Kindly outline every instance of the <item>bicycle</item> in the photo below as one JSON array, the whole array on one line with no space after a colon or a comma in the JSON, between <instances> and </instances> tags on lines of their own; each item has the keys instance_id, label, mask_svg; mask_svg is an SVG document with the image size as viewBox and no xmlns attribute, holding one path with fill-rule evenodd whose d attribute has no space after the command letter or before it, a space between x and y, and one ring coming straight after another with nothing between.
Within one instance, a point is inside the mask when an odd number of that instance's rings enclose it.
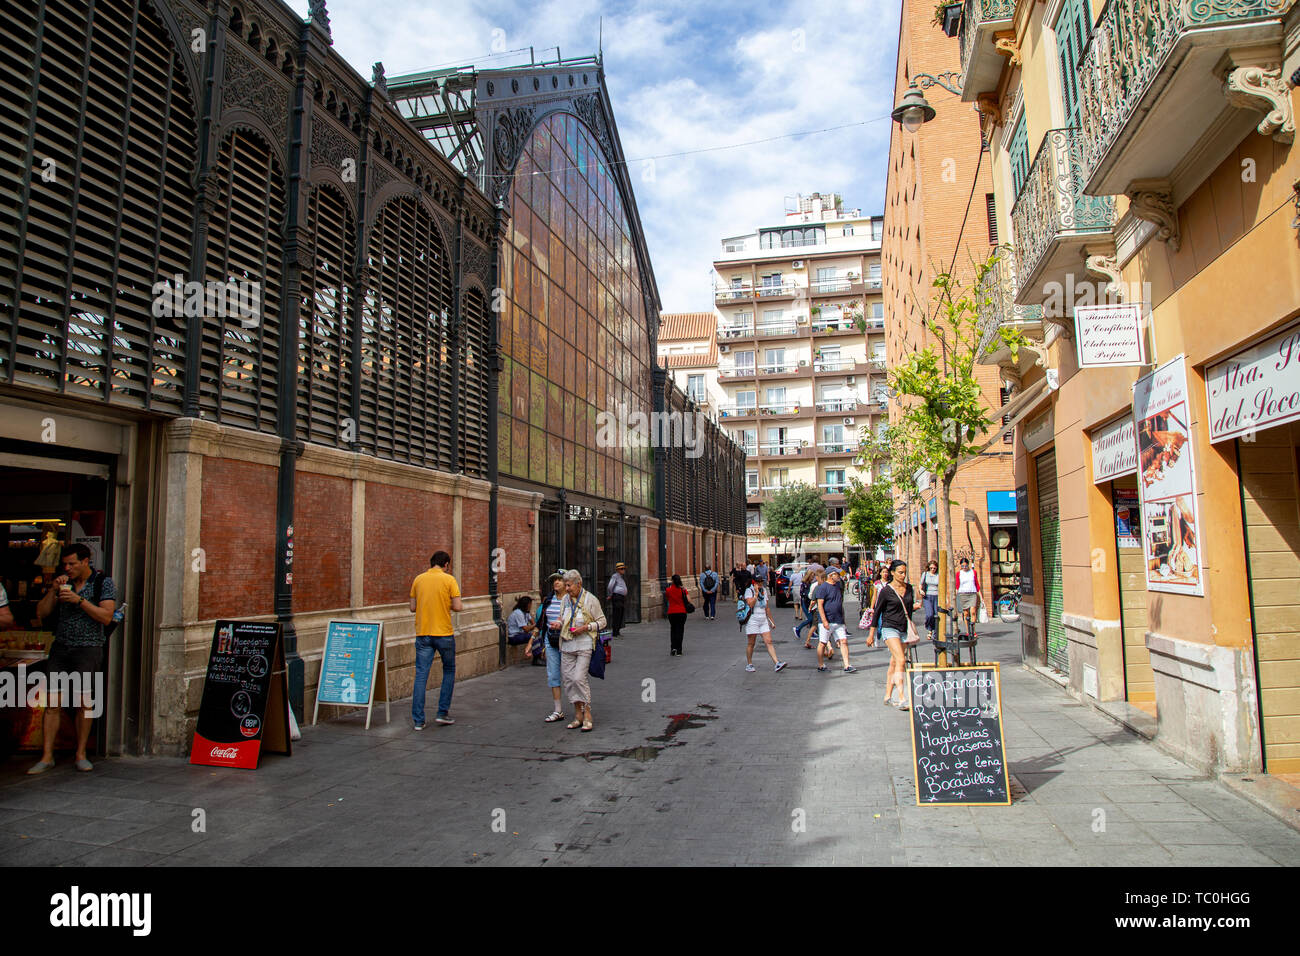
<instances>
[{"instance_id":1,"label":"bicycle","mask_svg":"<svg viewBox=\"0 0 1300 956\"><path fill-rule=\"evenodd\" d=\"M1019 607L1022 597L1021 587L1003 594L995 603L1000 620L1006 623L1013 623L1019 620Z\"/></svg>"}]
</instances>

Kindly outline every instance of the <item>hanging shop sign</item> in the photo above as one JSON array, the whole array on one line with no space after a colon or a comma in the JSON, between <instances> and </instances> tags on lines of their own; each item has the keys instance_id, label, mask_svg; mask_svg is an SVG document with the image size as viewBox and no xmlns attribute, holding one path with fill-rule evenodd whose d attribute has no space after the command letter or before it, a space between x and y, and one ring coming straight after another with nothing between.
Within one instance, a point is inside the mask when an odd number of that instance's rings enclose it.
<instances>
[{"instance_id":1,"label":"hanging shop sign","mask_svg":"<svg viewBox=\"0 0 1300 956\"><path fill-rule=\"evenodd\" d=\"M284 662L280 623L271 623L221 620L216 621L191 754L191 764L256 769L262 749L287 755L291 752L288 710L287 670Z\"/></svg>"},{"instance_id":2,"label":"hanging shop sign","mask_svg":"<svg viewBox=\"0 0 1300 956\"><path fill-rule=\"evenodd\" d=\"M1126 304L1108 304L1076 307L1074 311L1079 364L1080 368L1115 366L1141 366L1147 363L1142 324L1142 305L1138 303Z\"/></svg>"},{"instance_id":3,"label":"hanging shop sign","mask_svg":"<svg viewBox=\"0 0 1300 956\"><path fill-rule=\"evenodd\" d=\"M995 663L969 667L909 669L907 673L911 688L914 773L918 806L966 805L1009 805L1011 801L1002 725L999 665Z\"/></svg>"},{"instance_id":4,"label":"hanging shop sign","mask_svg":"<svg viewBox=\"0 0 1300 956\"><path fill-rule=\"evenodd\" d=\"M324 704L345 707L364 707L366 711L366 730L370 725L373 705L379 693L385 705L386 720L390 721L387 664L382 622L342 621L329 621L312 723L316 723L320 705Z\"/></svg>"},{"instance_id":5,"label":"hanging shop sign","mask_svg":"<svg viewBox=\"0 0 1300 956\"><path fill-rule=\"evenodd\" d=\"M1136 426L1131 414L1100 428L1092 435L1091 442L1094 484L1099 484L1137 472Z\"/></svg>"},{"instance_id":6,"label":"hanging shop sign","mask_svg":"<svg viewBox=\"0 0 1300 956\"><path fill-rule=\"evenodd\" d=\"M1206 368L1206 380L1210 441L1215 442L1241 436L1251 437L1255 431L1300 419L1300 323L1280 331L1223 361Z\"/></svg>"},{"instance_id":7,"label":"hanging shop sign","mask_svg":"<svg viewBox=\"0 0 1300 956\"><path fill-rule=\"evenodd\" d=\"M1185 356L1179 356L1134 383L1134 415L1138 446L1138 465L1142 526L1148 590L1199 595L1204 595L1203 577L1199 558L1202 540L1199 531L1196 484Z\"/></svg>"}]
</instances>

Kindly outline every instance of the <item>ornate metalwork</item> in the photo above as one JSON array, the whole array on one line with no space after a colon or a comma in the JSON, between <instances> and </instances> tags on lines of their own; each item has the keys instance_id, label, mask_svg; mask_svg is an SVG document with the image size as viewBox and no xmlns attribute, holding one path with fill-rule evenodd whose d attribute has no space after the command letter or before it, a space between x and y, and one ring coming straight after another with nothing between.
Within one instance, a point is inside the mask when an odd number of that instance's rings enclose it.
<instances>
[{"instance_id":1,"label":"ornate metalwork","mask_svg":"<svg viewBox=\"0 0 1300 956\"><path fill-rule=\"evenodd\" d=\"M911 79L911 83L923 90L937 85L954 94L960 96L964 78L963 73L956 71L948 71L936 75L921 73L914 75Z\"/></svg>"},{"instance_id":2,"label":"ornate metalwork","mask_svg":"<svg viewBox=\"0 0 1300 956\"><path fill-rule=\"evenodd\" d=\"M1276 141L1289 144L1294 141L1295 123L1291 105L1291 97L1280 67L1269 69L1259 66L1241 66L1231 71L1224 77L1223 90L1225 96L1232 105L1247 109L1262 109L1267 113L1256 129L1262 135L1271 135Z\"/></svg>"},{"instance_id":3,"label":"ornate metalwork","mask_svg":"<svg viewBox=\"0 0 1300 956\"><path fill-rule=\"evenodd\" d=\"M1050 129L1040 146L1020 195L1012 209L1012 215L1016 245L1017 274L1023 278L1035 276L1045 256L1059 239L1110 233L1116 217L1113 197L1084 195L1079 160L1081 150L1079 129Z\"/></svg>"},{"instance_id":4,"label":"ornate metalwork","mask_svg":"<svg viewBox=\"0 0 1300 956\"><path fill-rule=\"evenodd\" d=\"M979 27L994 22L1009 22L1013 19L1016 4L1014 0L966 0L963 9L962 22L959 33L960 59L963 74L968 72L970 59L979 35Z\"/></svg>"},{"instance_id":5,"label":"ornate metalwork","mask_svg":"<svg viewBox=\"0 0 1300 956\"><path fill-rule=\"evenodd\" d=\"M227 109L238 108L245 109L262 119L272 133L281 134L288 128L288 91L277 82L271 80L272 75L251 59L233 48L227 52L224 77L223 107Z\"/></svg>"},{"instance_id":6,"label":"ornate metalwork","mask_svg":"<svg viewBox=\"0 0 1300 956\"><path fill-rule=\"evenodd\" d=\"M509 196L511 180L516 164L534 125L535 110L531 107L519 107L505 110L498 114L493 128L492 145L496 168L494 179L494 197L502 201Z\"/></svg>"},{"instance_id":7,"label":"ornate metalwork","mask_svg":"<svg viewBox=\"0 0 1300 956\"><path fill-rule=\"evenodd\" d=\"M575 114L595 133L597 140L606 156L615 156L612 145L607 122L598 95L592 94L587 96L575 97L572 102Z\"/></svg>"},{"instance_id":8,"label":"ornate metalwork","mask_svg":"<svg viewBox=\"0 0 1300 956\"><path fill-rule=\"evenodd\" d=\"M1081 106L1082 149L1080 154L1083 180L1088 182L1167 61L1171 50L1186 31L1219 23L1235 25L1246 21L1279 17L1291 0L1111 0L1105 7L1079 67L1078 76Z\"/></svg>"},{"instance_id":9,"label":"ornate metalwork","mask_svg":"<svg viewBox=\"0 0 1300 956\"><path fill-rule=\"evenodd\" d=\"M1178 251L1181 242L1177 211L1173 203L1171 185L1168 180L1135 180L1127 192L1130 203L1130 212L1136 217L1155 224L1158 228L1158 238L1167 242L1173 251Z\"/></svg>"},{"instance_id":10,"label":"ornate metalwork","mask_svg":"<svg viewBox=\"0 0 1300 956\"><path fill-rule=\"evenodd\" d=\"M997 350L998 330L1003 327L1022 327L1042 322L1043 310L1041 305L1026 306L1014 304L1017 288L1016 273L1011 257L1011 248L1003 246L998 251L998 258L976 290L979 313L978 326L980 335L977 355L982 357Z\"/></svg>"}]
</instances>

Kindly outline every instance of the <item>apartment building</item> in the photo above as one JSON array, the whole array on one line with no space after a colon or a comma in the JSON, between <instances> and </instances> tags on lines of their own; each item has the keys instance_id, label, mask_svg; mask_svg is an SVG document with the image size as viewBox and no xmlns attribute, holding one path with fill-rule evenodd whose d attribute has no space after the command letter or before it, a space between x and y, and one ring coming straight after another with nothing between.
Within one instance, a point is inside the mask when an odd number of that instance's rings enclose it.
<instances>
[{"instance_id":1,"label":"apartment building","mask_svg":"<svg viewBox=\"0 0 1300 956\"><path fill-rule=\"evenodd\" d=\"M1178 756L1207 770L1300 773L1300 415L1300 371L1291 359L1300 325L1300 157L1292 144L1300 56L1300 7L1284 0L1189 6L1168 1L967 0L959 24L965 101L978 103L990 147L999 232L1015 245L986 316L988 329L1016 321L1036 343L1017 358L998 350L986 358L1021 385L1013 409L1016 483L1024 497L1019 530L1025 556L1022 637L1025 660L1064 674L1076 694ZM1089 306L1111 306L1101 326Z\"/></svg>"},{"instance_id":2,"label":"apartment building","mask_svg":"<svg viewBox=\"0 0 1300 956\"><path fill-rule=\"evenodd\" d=\"M661 313L657 342L658 358L677 388L709 416L717 419L725 394L719 385L716 313L710 312L686 312L682 313Z\"/></svg>"},{"instance_id":3,"label":"apartment building","mask_svg":"<svg viewBox=\"0 0 1300 956\"><path fill-rule=\"evenodd\" d=\"M848 552L840 530L849 479L870 480L869 472L854 465L862 430L884 421L886 368L880 252L883 218L845 209L839 194L816 193L789 201L784 221L724 239L714 270L716 316L718 421L746 449L747 515L750 554L788 558L791 542L774 542L763 532L760 509L776 490L798 481L821 488L830 512L825 537L803 543L802 553L823 558Z\"/></svg>"},{"instance_id":4,"label":"apartment building","mask_svg":"<svg viewBox=\"0 0 1300 956\"><path fill-rule=\"evenodd\" d=\"M991 176L977 113L958 96L960 44L934 24L934 4L905 0L901 16L894 102L899 102L912 85L923 91L935 115L913 132L896 123L891 132L882 251L887 352L891 366L929 345L942 355L944 347L930 323L936 316L933 282L936 273L949 271L969 288L976 263L985 261L998 243ZM992 602L1021 583L1012 445L995 442L973 461L960 468L952 486L950 513L953 538L949 560L950 575L961 558L969 558L978 572L986 605L992 610ZM897 520L894 539L896 553L910 564L914 578L929 559L938 558L942 508L936 481L915 497L896 492ZM1008 394L1005 377L992 365L976 370L984 403L997 414ZM898 417L904 410L897 402L891 406L891 416Z\"/></svg>"}]
</instances>

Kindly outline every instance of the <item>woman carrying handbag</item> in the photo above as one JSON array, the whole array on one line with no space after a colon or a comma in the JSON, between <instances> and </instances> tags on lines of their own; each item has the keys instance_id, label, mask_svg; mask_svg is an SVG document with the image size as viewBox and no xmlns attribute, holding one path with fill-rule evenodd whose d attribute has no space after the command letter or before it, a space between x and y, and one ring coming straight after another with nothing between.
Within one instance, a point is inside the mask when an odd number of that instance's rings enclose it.
<instances>
[{"instance_id":1,"label":"woman carrying handbag","mask_svg":"<svg viewBox=\"0 0 1300 956\"><path fill-rule=\"evenodd\" d=\"M670 656L681 656L685 622L688 614L694 609L682 584L680 575L673 574L670 583L665 590L665 607L670 626Z\"/></svg>"},{"instance_id":2,"label":"woman carrying handbag","mask_svg":"<svg viewBox=\"0 0 1300 956\"><path fill-rule=\"evenodd\" d=\"M891 656L886 682L884 704L903 710L910 709L906 675L906 652L904 644L915 644L919 638L911 619L912 612L922 607L907 579L907 564L900 560L894 560L889 567L889 584L879 589L873 611L873 625L869 628L866 642L868 647L874 646L877 629L883 638ZM893 690L897 685L901 694L897 700L893 699ZM879 619L879 627L875 626L875 619Z\"/></svg>"}]
</instances>

